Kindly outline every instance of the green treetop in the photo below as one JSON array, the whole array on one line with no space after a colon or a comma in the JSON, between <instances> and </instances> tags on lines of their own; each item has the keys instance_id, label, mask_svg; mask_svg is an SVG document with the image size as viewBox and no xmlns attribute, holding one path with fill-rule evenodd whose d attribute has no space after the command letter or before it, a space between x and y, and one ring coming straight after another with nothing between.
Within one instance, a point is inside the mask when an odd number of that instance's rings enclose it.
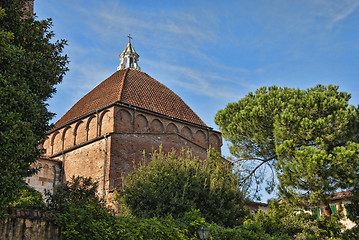
<instances>
[{"instance_id":1,"label":"green treetop","mask_svg":"<svg viewBox=\"0 0 359 240\"><path fill-rule=\"evenodd\" d=\"M215 117L215 121L222 131L224 138L232 143L230 150L233 155L238 158L237 163L247 163L240 166L244 167L243 181L254 180L258 183L264 180L266 175L255 173L264 166L268 166L275 172L279 182L280 195L295 199L304 199L314 204L327 204L330 194L340 189L346 189L355 186L358 181L359 159L358 134L359 120L357 108L348 104L350 94L338 91L338 87L330 85L326 87L321 85L304 90L291 88L269 87L263 87L254 92L247 95L236 103L230 103L224 110L220 110Z\"/></svg>"}]
</instances>

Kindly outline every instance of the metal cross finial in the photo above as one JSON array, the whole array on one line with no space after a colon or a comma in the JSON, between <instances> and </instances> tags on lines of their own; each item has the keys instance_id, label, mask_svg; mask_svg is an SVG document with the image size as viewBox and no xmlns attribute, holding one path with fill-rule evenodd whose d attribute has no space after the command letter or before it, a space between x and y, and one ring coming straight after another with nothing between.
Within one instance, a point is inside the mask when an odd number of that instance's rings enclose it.
<instances>
[{"instance_id":1,"label":"metal cross finial","mask_svg":"<svg viewBox=\"0 0 359 240\"><path fill-rule=\"evenodd\" d=\"M129 44L132 38L133 39L131 36L131 34L128 35L129 40Z\"/></svg>"}]
</instances>

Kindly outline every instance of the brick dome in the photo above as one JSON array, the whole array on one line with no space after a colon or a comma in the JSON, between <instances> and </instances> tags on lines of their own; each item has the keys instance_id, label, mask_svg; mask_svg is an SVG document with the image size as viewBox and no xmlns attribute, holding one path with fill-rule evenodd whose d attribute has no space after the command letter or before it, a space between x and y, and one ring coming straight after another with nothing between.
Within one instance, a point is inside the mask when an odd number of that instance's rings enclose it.
<instances>
[{"instance_id":1,"label":"brick dome","mask_svg":"<svg viewBox=\"0 0 359 240\"><path fill-rule=\"evenodd\" d=\"M55 125L57 127L71 120L98 109L117 102L137 107L178 119L205 126L207 126L182 99L167 87L145 73L134 69L126 68L116 72L97 86L77 102Z\"/></svg>"}]
</instances>

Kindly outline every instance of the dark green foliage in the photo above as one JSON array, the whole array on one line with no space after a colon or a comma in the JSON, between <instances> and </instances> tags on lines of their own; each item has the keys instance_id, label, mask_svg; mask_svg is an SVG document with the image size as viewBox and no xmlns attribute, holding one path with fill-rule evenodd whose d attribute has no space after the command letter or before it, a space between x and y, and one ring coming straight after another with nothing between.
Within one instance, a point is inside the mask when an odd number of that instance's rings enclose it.
<instances>
[{"instance_id":1,"label":"dark green foliage","mask_svg":"<svg viewBox=\"0 0 359 240\"><path fill-rule=\"evenodd\" d=\"M176 226L176 222L172 218L166 219L156 219L158 218L145 219L130 217L118 217L114 226L116 239L123 240L152 239L156 240L167 239L192 239L186 237L183 233L181 229Z\"/></svg>"},{"instance_id":2,"label":"dark green foliage","mask_svg":"<svg viewBox=\"0 0 359 240\"><path fill-rule=\"evenodd\" d=\"M259 211L257 212L252 220L248 220L246 224L258 224L263 231L271 236L281 237L288 236L292 239L326 239L332 237L340 237L340 232L343 226L340 223L338 218L323 218L319 220L316 220L316 216L311 214L308 212L303 212L303 210L286 202L279 203L276 201L270 201L267 212Z\"/></svg>"},{"instance_id":3,"label":"dark green foliage","mask_svg":"<svg viewBox=\"0 0 359 240\"><path fill-rule=\"evenodd\" d=\"M47 194L49 197L49 208L53 211L55 218L55 222L63 228L62 232L65 239L74 240L84 239L93 240L110 239L119 240L144 239L163 240L167 239L186 240L193 240L198 239L197 231L203 223L211 230L209 239L216 240L261 240L318 239L340 239L340 225L337 220L324 218L319 221L315 220L315 217L307 213L300 213L294 208L285 203L278 204L274 202L269 205L268 214L260 211L253 217L248 215L246 220L242 223L232 228L226 228L215 223L206 223L199 210L194 210L183 213L182 217L174 218L168 214L159 217L147 218L140 218L132 216L116 216L108 209L104 205L102 200L98 197L96 192L97 184L93 183L91 179L78 177L72 179L72 181L58 188L55 194ZM356 239L349 236L344 239Z\"/></svg>"},{"instance_id":4,"label":"dark green foliage","mask_svg":"<svg viewBox=\"0 0 359 240\"><path fill-rule=\"evenodd\" d=\"M238 189L238 181L232 174L230 166L214 152L210 152L207 159L202 161L196 157L192 157L190 153L183 151L179 153L173 152L166 154L159 152L154 152L151 161L148 165L144 164L130 174L127 178L121 199L129 209L134 216L148 218L164 216L170 214L176 219L182 217L184 213L198 208L207 221L213 221L221 225L228 226L233 226L241 223L247 214L243 207L244 202L242 193Z\"/></svg>"},{"instance_id":5,"label":"dark green foliage","mask_svg":"<svg viewBox=\"0 0 359 240\"><path fill-rule=\"evenodd\" d=\"M197 210L185 213L183 218L178 219L174 219L170 217L160 218L153 218L149 219L126 217L128 218L118 218L116 225L116 229L121 229L117 234L117 239L156 239L161 240L170 239L195 240L199 239L197 232L201 225L205 224L211 231L208 239L215 240L287 240L292 239L286 235L284 236L277 236L273 237L263 231L263 230L258 224L248 223L244 223L244 224L234 228L226 228L213 223L211 224L205 223L204 219L200 216L200 212Z\"/></svg>"},{"instance_id":6,"label":"dark green foliage","mask_svg":"<svg viewBox=\"0 0 359 240\"><path fill-rule=\"evenodd\" d=\"M286 235L278 236L273 237L264 231L261 227L261 226L257 224L252 222L250 223L245 222L243 225L238 226L234 228L224 228L212 223L210 226L211 231L210 234L210 239L227 240L287 240L291 239L290 237Z\"/></svg>"},{"instance_id":7,"label":"dark green foliage","mask_svg":"<svg viewBox=\"0 0 359 240\"><path fill-rule=\"evenodd\" d=\"M98 195L97 191L98 183L93 181L92 178L78 177L72 177L70 181L56 187L54 193L48 192L45 193L48 206L49 209L57 212L58 213L65 213L68 209L68 204L72 204L80 208L84 208L88 204L93 203L99 206L103 205L103 200Z\"/></svg>"},{"instance_id":8,"label":"dark green foliage","mask_svg":"<svg viewBox=\"0 0 359 240\"><path fill-rule=\"evenodd\" d=\"M338 87L330 85L326 87L318 84L318 86L304 90L290 88L268 87L262 87L254 93L250 93L236 103L228 104L226 108L218 112L215 119L226 139L232 142L231 153L241 160L237 160L246 171L243 180L252 180L257 183L261 183L264 179L265 174L256 174L262 165L270 167L279 179L280 192L283 196L291 198L304 198L314 205L327 204L330 194L339 189L344 189L352 187L358 183L359 155L358 134L359 120L357 108L348 104L350 94L338 91ZM273 189L273 185L269 185L269 190ZM252 164L247 164L249 160Z\"/></svg>"},{"instance_id":9,"label":"dark green foliage","mask_svg":"<svg viewBox=\"0 0 359 240\"><path fill-rule=\"evenodd\" d=\"M349 196L350 203L346 204L345 207L347 211L347 216L350 220L358 225L359 225L359 189L357 188L352 191L353 194L350 198Z\"/></svg>"},{"instance_id":10,"label":"dark green foliage","mask_svg":"<svg viewBox=\"0 0 359 240\"><path fill-rule=\"evenodd\" d=\"M176 220L176 226L179 226L185 237L189 239L194 238L196 239L198 229L203 225L205 225L205 219L201 216L201 212L198 210L192 210L192 211L184 213L183 217L180 218Z\"/></svg>"},{"instance_id":11,"label":"dark green foliage","mask_svg":"<svg viewBox=\"0 0 359 240\"><path fill-rule=\"evenodd\" d=\"M15 201L10 204L10 207L28 209L45 209L46 206L43 200L42 195L41 193L37 191L33 188L27 185L24 185L20 191L20 197Z\"/></svg>"},{"instance_id":12,"label":"dark green foliage","mask_svg":"<svg viewBox=\"0 0 359 240\"><path fill-rule=\"evenodd\" d=\"M102 206L98 206L93 203L88 203L82 208L79 207L73 204L68 204L66 212L60 215L55 219L55 223L63 227L62 233L65 239L82 240L92 240L113 239L114 232L113 226L115 219L110 213L109 215L109 210Z\"/></svg>"},{"instance_id":13,"label":"dark green foliage","mask_svg":"<svg viewBox=\"0 0 359 240\"><path fill-rule=\"evenodd\" d=\"M34 171L30 166L38 157L40 153L38 146L43 140L49 128L49 120L54 115L46 109L46 101L55 91L54 85L58 84L67 70L67 57L61 54L66 41L50 42L54 34L49 30L52 24L50 20L36 21L33 17L23 12L24 0L1 0L0 5L0 120L0 187L1 191L0 202L0 209L6 207L18 197L23 182L23 178L32 175Z\"/></svg>"},{"instance_id":14,"label":"dark green foliage","mask_svg":"<svg viewBox=\"0 0 359 240\"><path fill-rule=\"evenodd\" d=\"M122 239L126 240L131 239L195 239L196 228L205 221L200 217L198 212L186 213L182 219L176 220L169 216L159 219L155 218L147 219L128 217L115 216L112 211L105 206L103 200L97 196L97 183L93 182L91 178L76 177L71 179L71 181L63 185L59 186L54 194L47 193L48 208L55 214L55 223L62 227L62 233L66 240L89 240L114 239L118 240Z\"/></svg>"},{"instance_id":15,"label":"dark green foliage","mask_svg":"<svg viewBox=\"0 0 359 240\"><path fill-rule=\"evenodd\" d=\"M97 183L93 182L91 178L73 177L70 182L59 186L53 194L49 192L46 193L47 197L48 208L56 214L55 223L61 226L63 229L62 233L66 239L74 239L78 240L82 239L87 240L92 239L96 240L103 239L112 239L114 229L113 228L115 221L114 215L112 213L105 205L104 201L97 195Z\"/></svg>"},{"instance_id":16,"label":"dark green foliage","mask_svg":"<svg viewBox=\"0 0 359 240\"><path fill-rule=\"evenodd\" d=\"M359 190L357 186L352 192L353 194L352 196L348 198L350 202L350 203L345 204L346 212L347 210L347 215L348 219L349 219L357 225L357 226L350 230L347 230L345 234L346 239L359 239L359 227L358 229L359 221Z\"/></svg>"}]
</instances>

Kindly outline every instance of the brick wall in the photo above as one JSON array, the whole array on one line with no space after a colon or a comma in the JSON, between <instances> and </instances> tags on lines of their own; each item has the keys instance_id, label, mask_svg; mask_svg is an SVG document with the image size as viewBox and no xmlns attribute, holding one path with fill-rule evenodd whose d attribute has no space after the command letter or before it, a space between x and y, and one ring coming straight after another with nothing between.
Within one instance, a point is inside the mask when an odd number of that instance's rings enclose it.
<instances>
[{"instance_id":1,"label":"brick wall","mask_svg":"<svg viewBox=\"0 0 359 240\"><path fill-rule=\"evenodd\" d=\"M65 181L69 181L72 176L79 176L90 177L99 183L99 192L103 195L103 186L104 180L108 182L108 172L110 161L110 142L111 140L108 136L106 139L102 137L103 138L98 138L87 144L84 144L78 148L71 151L65 153L59 157L63 162L64 170L65 174L64 178ZM108 183L106 185L106 189L108 189ZM105 178L104 175L104 171L106 171ZM106 152L104 151L107 144Z\"/></svg>"},{"instance_id":2,"label":"brick wall","mask_svg":"<svg viewBox=\"0 0 359 240\"><path fill-rule=\"evenodd\" d=\"M122 188L122 181L133 168L133 162L140 162L143 158L143 152L146 151L146 159L150 159L153 150L158 150L161 144L165 153L175 150L179 151L182 149L191 150L194 156L204 159L207 155L207 150L209 146L220 152L222 144L221 134L205 126L194 124L133 107L114 105L103 109L90 113L72 121L65 125L53 130L49 135L44 144L47 155L63 162L64 174L64 180L69 180L73 176L80 176L91 177L99 182L99 193L106 194L112 190Z\"/></svg>"},{"instance_id":3,"label":"brick wall","mask_svg":"<svg viewBox=\"0 0 359 240\"><path fill-rule=\"evenodd\" d=\"M221 134L209 128L153 114L149 112L117 106L113 106L108 108L81 118L51 132L45 142L43 147L46 151L45 156L55 156L66 150L74 147L108 133L157 133L170 134L175 133L200 146L207 150L209 144L218 151L221 151L222 141ZM179 150L182 147L178 146Z\"/></svg>"}]
</instances>

